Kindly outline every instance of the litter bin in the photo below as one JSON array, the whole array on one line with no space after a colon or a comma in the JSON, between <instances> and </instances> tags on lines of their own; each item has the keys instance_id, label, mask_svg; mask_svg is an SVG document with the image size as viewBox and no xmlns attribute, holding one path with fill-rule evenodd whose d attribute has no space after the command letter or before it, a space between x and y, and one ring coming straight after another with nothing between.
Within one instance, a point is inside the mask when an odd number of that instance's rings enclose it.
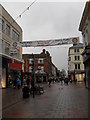
<instances>
[{"instance_id":1,"label":"litter bin","mask_svg":"<svg viewBox=\"0 0 90 120\"><path fill-rule=\"evenodd\" d=\"M23 89L23 98L28 98L30 95L30 91L29 86L24 86Z\"/></svg>"}]
</instances>

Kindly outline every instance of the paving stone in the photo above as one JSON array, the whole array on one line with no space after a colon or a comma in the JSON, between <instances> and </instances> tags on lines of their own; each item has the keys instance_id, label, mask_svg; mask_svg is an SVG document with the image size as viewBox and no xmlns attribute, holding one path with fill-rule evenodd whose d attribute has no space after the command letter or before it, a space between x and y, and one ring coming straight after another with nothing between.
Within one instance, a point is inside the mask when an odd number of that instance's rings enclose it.
<instances>
[{"instance_id":1,"label":"paving stone","mask_svg":"<svg viewBox=\"0 0 90 120\"><path fill-rule=\"evenodd\" d=\"M69 86L62 84L64 85L60 85L60 83L55 83L50 85L52 86L50 87L49 88L47 84L45 84L44 83L45 93L41 95L35 95L35 98L32 97L32 95L27 99L23 99L22 96L22 90L13 90L12 88L4 90L2 95L3 101L3 110L2 112L3 118L88 118L88 90L84 88L84 83L80 83L74 84L74 83L67 85ZM10 97L7 97L8 96Z\"/></svg>"}]
</instances>

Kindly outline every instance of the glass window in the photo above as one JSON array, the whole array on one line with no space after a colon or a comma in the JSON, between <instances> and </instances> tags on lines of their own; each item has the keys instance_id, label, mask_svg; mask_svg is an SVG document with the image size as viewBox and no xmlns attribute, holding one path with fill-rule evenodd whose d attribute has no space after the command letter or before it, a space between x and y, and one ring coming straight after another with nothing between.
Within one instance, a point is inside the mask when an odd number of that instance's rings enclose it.
<instances>
[{"instance_id":1,"label":"glass window","mask_svg":"<svg viewBox=\"0 0 90 120\"><path fill-rule=\"evenodd\" d=\"M4 22L0 17L0 30L2 30L3 32L4 28Z\"/></svg>"},{"instance_id":2,"label":"glass window","mask_svg":"<svg viewBox=\"0 0 90 120\"><path fill-rule=\"evenodd\" d=\"M32 72L32 66L29 66L29 72Z\"/></svg>"},{"instance_id":3,"label":"glass window","mask_svg":"<svg viewBox=\"0 0 90 120\"><path fill-rule=\"evenodd\" d=\"M15 39L18 43L20 37L18 33L13 30L12 37L14 41Z\"/></svg>"},{"instance_id":4,"label":"glass window","mask_svg":"<svg viewBox=\"0 0 90 120\"><path fill-rule=\"evenodd\" d=\"M43 58L39 58L38 61L38 63L42 64L43 62Z\"/></svg>"},{"instance_id":5,"label":"glass window","mask_svg":"<svg viewBox=\"0 0 90 120\"><path fill-rule=\"evenodd\" d=\"M75 60L77 60L77 56L75 56Z\"/></svg>"},{"instance_id":6,"label":"glass window","mask_svg":"<svg viewBox=\"0 0 90 120\"><path fill-rule=\"evenodd\" d=\"M32 57L30 60L29 58L29 64L33 64L34 61Z\"/></svg>"},{"instance_id":7,"label":"glass window","mask_svg":"<svg viewBox=\"0 0 90 120\"><path fill-rule=\"evenodd\" d=\"M76 49L74 49L74 52L76 52Z\"/></svg>"},{"instance_id":8,"label":"glass window","mask_svg":"<svg viewBox=\"0 0 90 120\"><path fill-rule=\"evenodd\" d=\"M79 48L78 47L77 52L79 52Z\"/></svg>"},{"instance_id":9,"label":"glass window","mask_svg":"<svg viewBox=\"0 0 90 120\"><path fill-rule=\"evenodd\" d=\"M10 44L9 43L5 43L5 54L9 55L10 51Z\"/></svg>"},{"instance_id":10,"label":"glass window","mask_svg":"<svg viewBox=\"0 0 90 120\"><path fill-rule=\"evenodd\" d=\"M10 27L7 23L6 28L6 33L9 37L10 35Z\"/></svg>"},{"instance_id":11,"label":"glass window","mask_svg":"<svg viewBox=\"0 0 90 120\"><path fill-rule=\"evenodd\" d=\"M75 69L77 69L77 64L75 64Z\"/></svg>"},{"instance_id":12,"label":"glass window","mask_svg":"<svg viewBox=\"0 0 90 120\"><path fill-rule=\"evenodd\" d=\"M75 60L80 60L80 56L75 56Z\"/></svg>"},{"instance_id":13,"label":"glass window","mask_svg":"<svg viewBox=\"0 0 90 120\"><path fill-rule=\"evenodd\" d=\"M79 48L75 48L74 51L75 52L79 52Z\"/></svg>"},{"instance_id":14,"label":"glass window","mask_svg":"<svg viewBox=\"0 0 90 120\"><path fill-rule=\"evenodd\" d=\"M75 69L80 69L80 64L75 64Z\"/></svg>"},{"instance_id":15,"label":"glass window","mask_svg":"<svg viewBox=\"0 0 90 120\"><path fill-rule=\"evenodd\" d=\"M78 60L80 60L80 56L78 56Z\"/></svg>"},{"instance_id":16,"label":"glass window","mask_svg":"<svg viewBox=\"0 0 90 120\"><path fill-rule=\"evenodd\" d=\"M41 67L41 71L44 71L44 67L42 65Z\"/></svg>"},{"instance_id":17,"label":"glass window","mask_svg":"<svg viewBox=\"0 0 90 120\"><path fill-rule=\"evenodd\" d=\"M38 70L43 71L44 71L44 66L38 66Z\"/></svg>"},{"instance_id":18,"label":"glass window","mask_svg":"<svg viewBox=\"0 0 90 120\"><path fill-rule=\"evenodd\" d=\"M69 61L71 61L71 57L69 57Z\"/></svg>"},{"instance_id":19,"label":"glass window","mask_svg":"<svg viewBox=\"0 0 90 120\"><path fill-rule=\"evenodd\" d=\"M78 64L78 69L80 69L80 64Z\"/></svg>"}]
</instances>

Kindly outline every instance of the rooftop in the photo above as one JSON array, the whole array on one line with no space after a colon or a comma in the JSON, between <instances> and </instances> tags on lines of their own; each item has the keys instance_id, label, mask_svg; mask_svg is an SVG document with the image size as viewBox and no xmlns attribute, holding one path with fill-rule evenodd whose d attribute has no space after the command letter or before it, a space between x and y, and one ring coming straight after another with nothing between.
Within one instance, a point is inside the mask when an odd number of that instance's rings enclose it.
<instances>
[{"instance_id":1,"label":"rooftop","mask_svg":"<svg viewBox=\"0 0 90 120\"><path fill-rule=\"evenodd\" d=\"M69 48L83 48L83 44L82 43L78 43L78 44L71 47Z\"/></svg>"}]
</instances>

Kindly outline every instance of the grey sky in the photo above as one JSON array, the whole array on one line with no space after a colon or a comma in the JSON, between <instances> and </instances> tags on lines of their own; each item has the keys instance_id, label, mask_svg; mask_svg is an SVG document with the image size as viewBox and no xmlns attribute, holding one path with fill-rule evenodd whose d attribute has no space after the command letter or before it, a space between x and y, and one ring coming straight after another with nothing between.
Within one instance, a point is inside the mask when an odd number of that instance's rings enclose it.
<instances>
[{"instance_id":1,"label":"grey sky","mask_svg":"<svg viewBox=\"0 0 90 120\"><path fill-rule=\"evenodd\" d=\"M22 15L22 17L17 20L17 21L22 28L23 30L23 40L37 40L54 39L67 38L75 36L79 36L81 41L81 35L78 29L81 18L85 3L83 2L37 2L31 8ZM44 48L49 51L52 57L52 60L53 62L60 70L63 69L67 70L68 68L68 61L67 63L68 57L67 58L68 51L68 47L72 45L67 45L65 46L48 47L34 48L25 48L23 49L23 53L40 53L42 50ZM27 2L22 2L14 3L16 2L4 2L2 4L9 13L15 18L24 10L31 4Z\"/></svg>"}]
</instances>

